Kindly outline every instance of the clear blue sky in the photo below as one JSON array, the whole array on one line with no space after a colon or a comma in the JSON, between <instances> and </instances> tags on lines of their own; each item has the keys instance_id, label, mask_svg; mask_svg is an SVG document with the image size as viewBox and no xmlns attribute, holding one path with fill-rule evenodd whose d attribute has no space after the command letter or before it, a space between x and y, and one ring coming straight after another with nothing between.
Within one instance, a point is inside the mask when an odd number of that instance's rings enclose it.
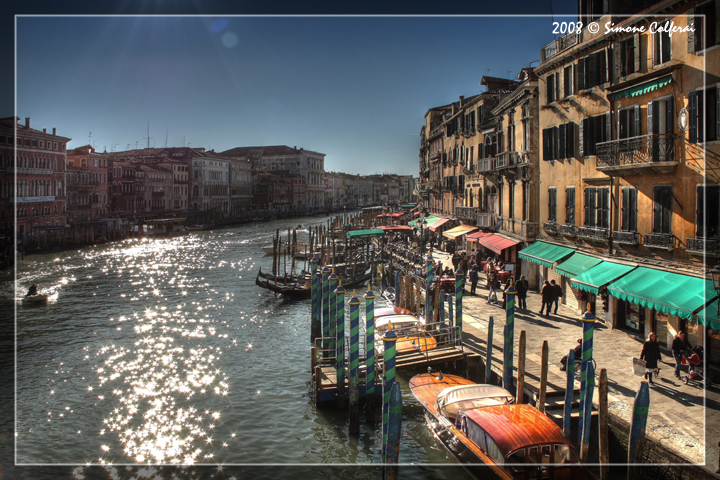
<instances>
[{"instance_id":1,"label":"clear blue sky","mask_svg":"<svg viewBox=\"0 0 720 480\"><path fill-rule=\"evenodd\" d=\"M123 150L147 145L147 127L150 122L150 146L163 147L187 144L223 151L237 146L286 144L326 153L326 170L366 174L385 171L417 175L419 136L426 110L482 92L481 76L515 77L521 68L540 58L540 49L553 39L550 17L237 17L50 16L17 18L17 116L30 117L33 128L58 128L58 134L73 138L70 148L88 144L90 131L97 150ZM573 13L567 5L558 11Z\"/></svg>"}]
</instances>

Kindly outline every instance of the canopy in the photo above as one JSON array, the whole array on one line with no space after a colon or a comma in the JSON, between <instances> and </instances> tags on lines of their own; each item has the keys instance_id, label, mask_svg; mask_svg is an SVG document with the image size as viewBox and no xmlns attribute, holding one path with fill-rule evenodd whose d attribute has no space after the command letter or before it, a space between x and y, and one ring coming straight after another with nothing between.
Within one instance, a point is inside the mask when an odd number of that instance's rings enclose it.
<instances>
[{"instance_id":1,"label":"canopy","mask_svg":"<svg viewBox=\"0 0 720 480\"><path fill-rule=\"evenodd\" d=\"M425 217L424 220L427 224L427 226L429 226L441 219L441 217L431 215ZM421 219L419 218L417 219L409 222L408 225L412 227L416 227L416 225Z\"/></svg>"},{"instance_id":2,"label":"canopy","mask_svg":"<svg viewBox=\"0 0 720 480\"><path fill-rule=\"evenodd\" d=\"M443 235L449 238L454 239L459 236L475 231L479 229L479 227L464 225L460 225L444 232Z\"/></svg>"},{"instance_id":3,"label":"canopy","mask_svg":"<svg viewBox=\"0 0 720 480\"><path fill-rule=\"evenodd\" d=\"M627 301L671 315L677 316L684 319L691 319L693 313L705 305L707 301L717 296L710 280L643 267L639 267L608 286L608 293L621 300Z\"/></svg>"},{"instance_id":4,"label":"canopy","mask_svg":"<svg viewBox=\"0 0 720 480\"><path fill-rule=\"evenodd\" d=\"M538 241L519 252L519 257L528 261L552 268L555 262L562 260L574 252L574 250L570 248Z\"/></svg>"},{"instance_id":5,"label":"canopy","mask_svg":"<svg viewBox=\"0 0 720 480\"><path fill-rule=\"evenodd\" d=\"M430 226L430 230L434 231L449 221L451 220L448 218L443 217L434 223Z\"/></svg>"},{"instance_id":6,"label":"canopy","mask_svg":"<svg viewBox=\"0 0 720 480\"><path fill-rule=\"evenodd\" d=\"M477 241L481 244L499 255L502 251L519 243L519 242L507 238L496 234L491 234L491 235L478 238Z\"/></svg>"},{"instance_id":7,"label":"canopy","mask_svg":"<svg viewBox=\"0 0 720 480\"><path fill-rule=\"evenodd\" d=\"M665 86L672 82L672 75L667 75L669 76L647 82L610 94L609 99L614 100L621 98L633 97L645 94Z\"/></svg>"},{"instance_id":8,"label":"canopy","mask_svg":"<svg viewBox=\"0 0 720 480\"><path fill-rule=\"evenodd\" d=\"M360 238L380 236L385 236L385 231L381 229L372 229L368 230L358 230L350 231L346 233L347 238Z\"/></svg>"},{"instance_id":9,"label":"canopy","mask_svg":"<svg viewBox=\"0 0 720 480\"><path fill-rule=\"evenodd\" d=\"M556 266L555 271L561 275L571 278L601 263L602 259L578 253L574 253L570 258Z\"/></svg>"},{"instance_id":10,"label":"canopy","mask_svg":"<svg viewBox=\"0 0 720 480\"><path fill-rule=\"evenodd\" d=\"M417 206L417 204L405 204L401 205L401 208L413 208Z\"/></svg>"},{"instance_id":11,"label":"canopy","mask_svg":"<svg viewBox=\"0 0 720 480\"><path fill-rule=\"evenodd\" d=\"M697 319L699 323L703 325L708 326L714 330L720 330L720 319L718 316L718 299L716 299L697 314Z\"/></svg>"},{"instance_id":12,"label":"canopy","mask_svg":"<svg viewBox=\"0 0 720 480\"><path fill-rule=\"evenodd\" d=\"M488 236L493 235L493 233L487 232L474 232L476 233L471 233L466 236L466 241L469 242L477 242L479 238Z\"/></svg>"},{"instance_id":13,"label":"canopy","mask_svg":"<svg viewBox=\"0 0 720 480\"><path fill-rule=\"evenodd\" d=\"M379 229L381 229L387 232L392 231L390 232L412 233L413 231L412 227L410 227L406 225L392 225L388 226L380 226Z\"/></svg>"},{"instance_id":14,"label":"canopy","mask_svg":"<svg viewBox=\"0 0 720 480\"><path fill-rule=\"evenodd\" d=\"M598 295L600 289L615 280L625 275L636 268L638 265L627 265L604 261L586 271L579 274L574 278L571 278L571 287Z\"/></svg>"}]
</instances>

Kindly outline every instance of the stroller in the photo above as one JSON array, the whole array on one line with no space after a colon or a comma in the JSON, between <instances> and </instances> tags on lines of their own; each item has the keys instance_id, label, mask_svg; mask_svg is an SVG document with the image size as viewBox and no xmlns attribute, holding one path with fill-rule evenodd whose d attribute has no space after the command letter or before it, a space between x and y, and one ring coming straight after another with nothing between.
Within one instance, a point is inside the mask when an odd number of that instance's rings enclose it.
<instances>
[{"instance_id":1,"label":"stroller","mask_svg":"<svg viewBox=\"0 0 720 480\"><path fill-rule=\"evenodd\" d=\"M690 380L701 382L705 382L706 388L711 386L711 378L705 378L704 366L705 362L703 347L699 345L692 349L691 353L688 356L682 355L682 365L689 365L689 369L688 374L683 375L681 378L682 383L687 385Z\"/></svg>"}]
</instances>

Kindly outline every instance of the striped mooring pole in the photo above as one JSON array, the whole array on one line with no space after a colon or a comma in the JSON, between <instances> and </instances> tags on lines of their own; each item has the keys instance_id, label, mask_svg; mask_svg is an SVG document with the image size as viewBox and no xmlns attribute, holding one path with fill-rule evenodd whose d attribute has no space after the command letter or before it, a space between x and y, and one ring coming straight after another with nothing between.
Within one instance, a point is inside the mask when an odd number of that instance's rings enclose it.
<instances>
[{"instance_id":1,"label":"striped mooring pole","mask_svg":"<svg viewBox=\"0 0 720 480\"><path fill-rule=\"evenodd\" d=\"M391 389L390 394L388 429L387 456L384 468L383 480L398 480L398 467L401 432L402 402L402 397L399 383L394 383Z\"/></svg>"},{"instance_id":2,"label":"striped mooring pole","mask_svg":"<svg viewBox=\"0 0 720 480\"><path fill-rule=\"evenodd\" d=\"M581 318L583 325L582 348L581 382L580 397L580 414L578 418L579 423L578 428L578 443L582 443L583 431L585 427L584 421L586 404L585 401L585 392L587 381L587 365L592 362L594 325L596 317L590 310L590 304L588 304L588 308ZM592 411L592 402L588 408Z\"/></svg>"},{"instance_id":3,"label":"striped mooring pole","mask_svg":"<svg viewBox=\"0 0 720 480\"><path fill-rule=\"evenodd\" d=\"M455 320L456 337L455 344L457 346L462 346L462 310L463 280L463 272L459 268L455 273L456 280L455 285L455 301L456 305Z\"/></svg>"},{"instance_id":4,"label":"striped mooring pole","mask_svg":"<svg viewBox=\"0 0 720 480\"><path fill-rule=\"evenodd\" d=\"M319 260L315 257L311 261L311 270L312 274L311 279L311 342L314 342L317 337L321 335L321 331L318 307L318 264Z\"/></svg>"},{"instance_id":5,"label":"striped mooring pole","mask_svg":"<svg viewBox=\"0 0 720 480\"><path fill-rule=\"evenodd\" d=\"M588 461L589 446L591 429L591 424L592 402L594 390L594 377L595 373L593 364L589 361L587 368L587 382L585 396L585 402L586 408L584 414L583 429L583 433L581 441L581 449L580 453L581 461Z\"/></svg>"},{"instance_id":6,"label":"striped mooring pole","mask_svg":"<svg viewBox=\"0 0 720 480\"><path fill-rule=\"evenodd\" d=\"M439 327L441 330L445 328L445 311L444 307L445 303L445 293L442 289L439 294L439 307L438 314ZM448 296L449 299L452 296Z\"/></svg>"},{"instance_id":7,"label":"striped mooring pole","mask_svg":"<svg viewBox=\"0 0 720 480\"><path fill-rule=\"evenodd\" d=\"M427 324L431 323L431 319L433 315L430 292L430 287L434 277L434 268L433 263L432 252L431 250L428 254L426 266L427 270L426 288L425 303L426 301L425 310L426 314L425 316Z\"/></svg>"},{"instance_id":8,"label":"striped mooring pole","mask_svg":"<svg viewBox=\"0 0 720 480\"><path fill-rule=\"evenodd\" d=\"M503 388L512 392L513 382L513 369L514 327L514 298L517 292L512 282L510 287L506 292L506 322L504 332L504 349L503 372Z\"/></svg>"},{"instance_id":9,"label":"striped mooring pole","mask_svg":"<svg viewBox=\"0 0 720 480\"><path fill-rule=\"evenodd\" d=\"M364 297L366 300L366 384L365 388L366 396L366 405L365 409L366 419L369 422L374 422L375 418L375 380L376 376L375 371L375 351L374 338L375 334L374 329L374 302L375 296L371 289L369 284L368 289Z\"/></svg>"},{"instance_id":10,"label":"striped mooring pole","mask_svg":"<svg viewBox=\"0 0 720 480\"><path fill-rule=\"evenodd\" d=\"M634 400L633 411L631 417L630 433L628 451L628 480L634 480L635 476L635 465L638 461L638 454L641 454L640 449L640 441L644 438L646 430L650 401L649 392L649 385L647 381L642 381Z\"/></svg>"},{"instance_id":11,"label":"striped mooring pole","mask_svg":"<svg viewBox=\"0 0 720 480\"><path fill-rule=\"evenodd\" d=\"M399 307L400 305L401 296L400 279L400 271L396 269L395 274L394 284L395 296L395 307Z\"/></svg>"},{"instance_id":12,"label":"striped mooring pole","mask_svg":"<svg viewBox=\"0 0 720 480\"><path fill-rule=\"evenodd\" d=\"M337 315L336 308L336 291L338 284L339 278L335 273L333 267L331 275L328 277L329 283L329 332L330 342L329 347L330 353L330 357L336 357L337 353L336 338Z\"/></svg>"},{"instance_id":13,"label":"striped mooring pole","mask_svg":"<svg viewBox=\"0 0 720 480\"><path fill-rule=\"evenodd\" d=\"M335 291L337 319L336 326L336 371L338 400L341 399L345 392L345 354L344 349L345 327L344 329L345 321L345 304L344 297L346 292L340 280L339 285Z\"/></svg>"},{"instance_id":14,"label":"striped mooring pole","mask_svg":"<svg viewBox=\"0 0 720 480\"><path fill-rule=\"evenodd\" d=\"M486 361L485 382L483 383L489 384L491 380L492 372L492 362L493 340L494 320L494 316L489 316L488 331L487 347L486 356Z\"/></svg>"},{"instance_id":15,"label":"striped mooring pole","mask_svg":"<svg viewBox=\"0 0 720 480\"><path fill-rule=\"evenodd\" d=\"M353 291L353 296L350 301L350 352L349 356L350 366L350 419L349 434L358 434L360 417L359 412L359 309L360 301L357 297L355 291Z\"/></svg>"},{"instance_id":16,"label":"striped mooring pole","mask_svg":"<svg viewBox=\"0 0 720 480\"><path fill-rule=\"evenodd\" d=\"M570 438L571 430L572 398L574 393L575 369L575 350L571 348L566 359L566 369L567 379L565 397L563 421L563 433L566 438Z\"/></svg>"},{"instance_id":17,"label":"striped mooring pole","mask_svg":"<svg viewBox=\"0 0 720 480\"><path fill-rule=\"evenodd\" d=\"M328 339L330 330L329 331L330 322L329 315L330 317L329 302L329 276L332 270L326 265L322 271L322 318L323 338L325 339L323 343L324 357L328 357L329 341Z\"/></svg>"},{"instance_id":18,"label":"striped mooring pole","mask_svg":"<svg viewBox=\"0 0 720 480\"><path fill-rule=\"evenodd\" d=\"M392 330L388 330L383 337L384 351L384 371L383 394L383 444L382 455L383 463L387 463L388 428L389 426L389 411L390 395L392 387L395 382L396 371L396 342L398 337Z\"/></svg>"}]
</instances>

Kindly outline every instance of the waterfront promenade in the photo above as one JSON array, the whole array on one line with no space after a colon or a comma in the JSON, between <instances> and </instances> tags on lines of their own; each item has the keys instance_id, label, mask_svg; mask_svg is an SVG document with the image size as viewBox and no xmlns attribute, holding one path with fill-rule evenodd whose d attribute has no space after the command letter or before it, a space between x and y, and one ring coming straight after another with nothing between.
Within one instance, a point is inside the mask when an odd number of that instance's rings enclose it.
<instances>
[{"instance_id":1,"label":"waterfront promenade","mask_svg":"<svg viewBox=\"0 0 720 480\"><path fill-rule=\"evenodd\" d=\"M684 385L674 377L674 359L669 355L663 354L660 377L650 389L650 407L647 431L647 439L684 459L687 463L704 464L705 471L714 473L718 467L718 442L720 438L720 396L716 389L709 389L705 400L703 388L698 384ZM527 301L528 310L515 310L515 369L517 373L517 340L522 330L526 331L527 371L538 371L543 341L547 340L549 348L549 377L557 376L565 379L565 372L560 371L560 360L576 343L582 335L580 313L561 304L558 310L558 315L539 315L541 300L538 292L529 291ZM633 336L624 331L610 328L602 323L596 323L593 354L599 370L605 367L608 377L610 415L629 423L635 394L643 378L632 374L632 357L639 357L644 339ZM494 316L493 359L493 370L502 375L503 328L506 315L500 305L488 305L484 275L482 275L475 296L469 294L469 283L463 299L463 340L466 348L485 357L489 316ZM445 265L450 264L450 254L433 250L433 257ZM528 374L526 382L539 383ZM597 388L594 402L597 408Z\"/></svg>"}]
</instances>

